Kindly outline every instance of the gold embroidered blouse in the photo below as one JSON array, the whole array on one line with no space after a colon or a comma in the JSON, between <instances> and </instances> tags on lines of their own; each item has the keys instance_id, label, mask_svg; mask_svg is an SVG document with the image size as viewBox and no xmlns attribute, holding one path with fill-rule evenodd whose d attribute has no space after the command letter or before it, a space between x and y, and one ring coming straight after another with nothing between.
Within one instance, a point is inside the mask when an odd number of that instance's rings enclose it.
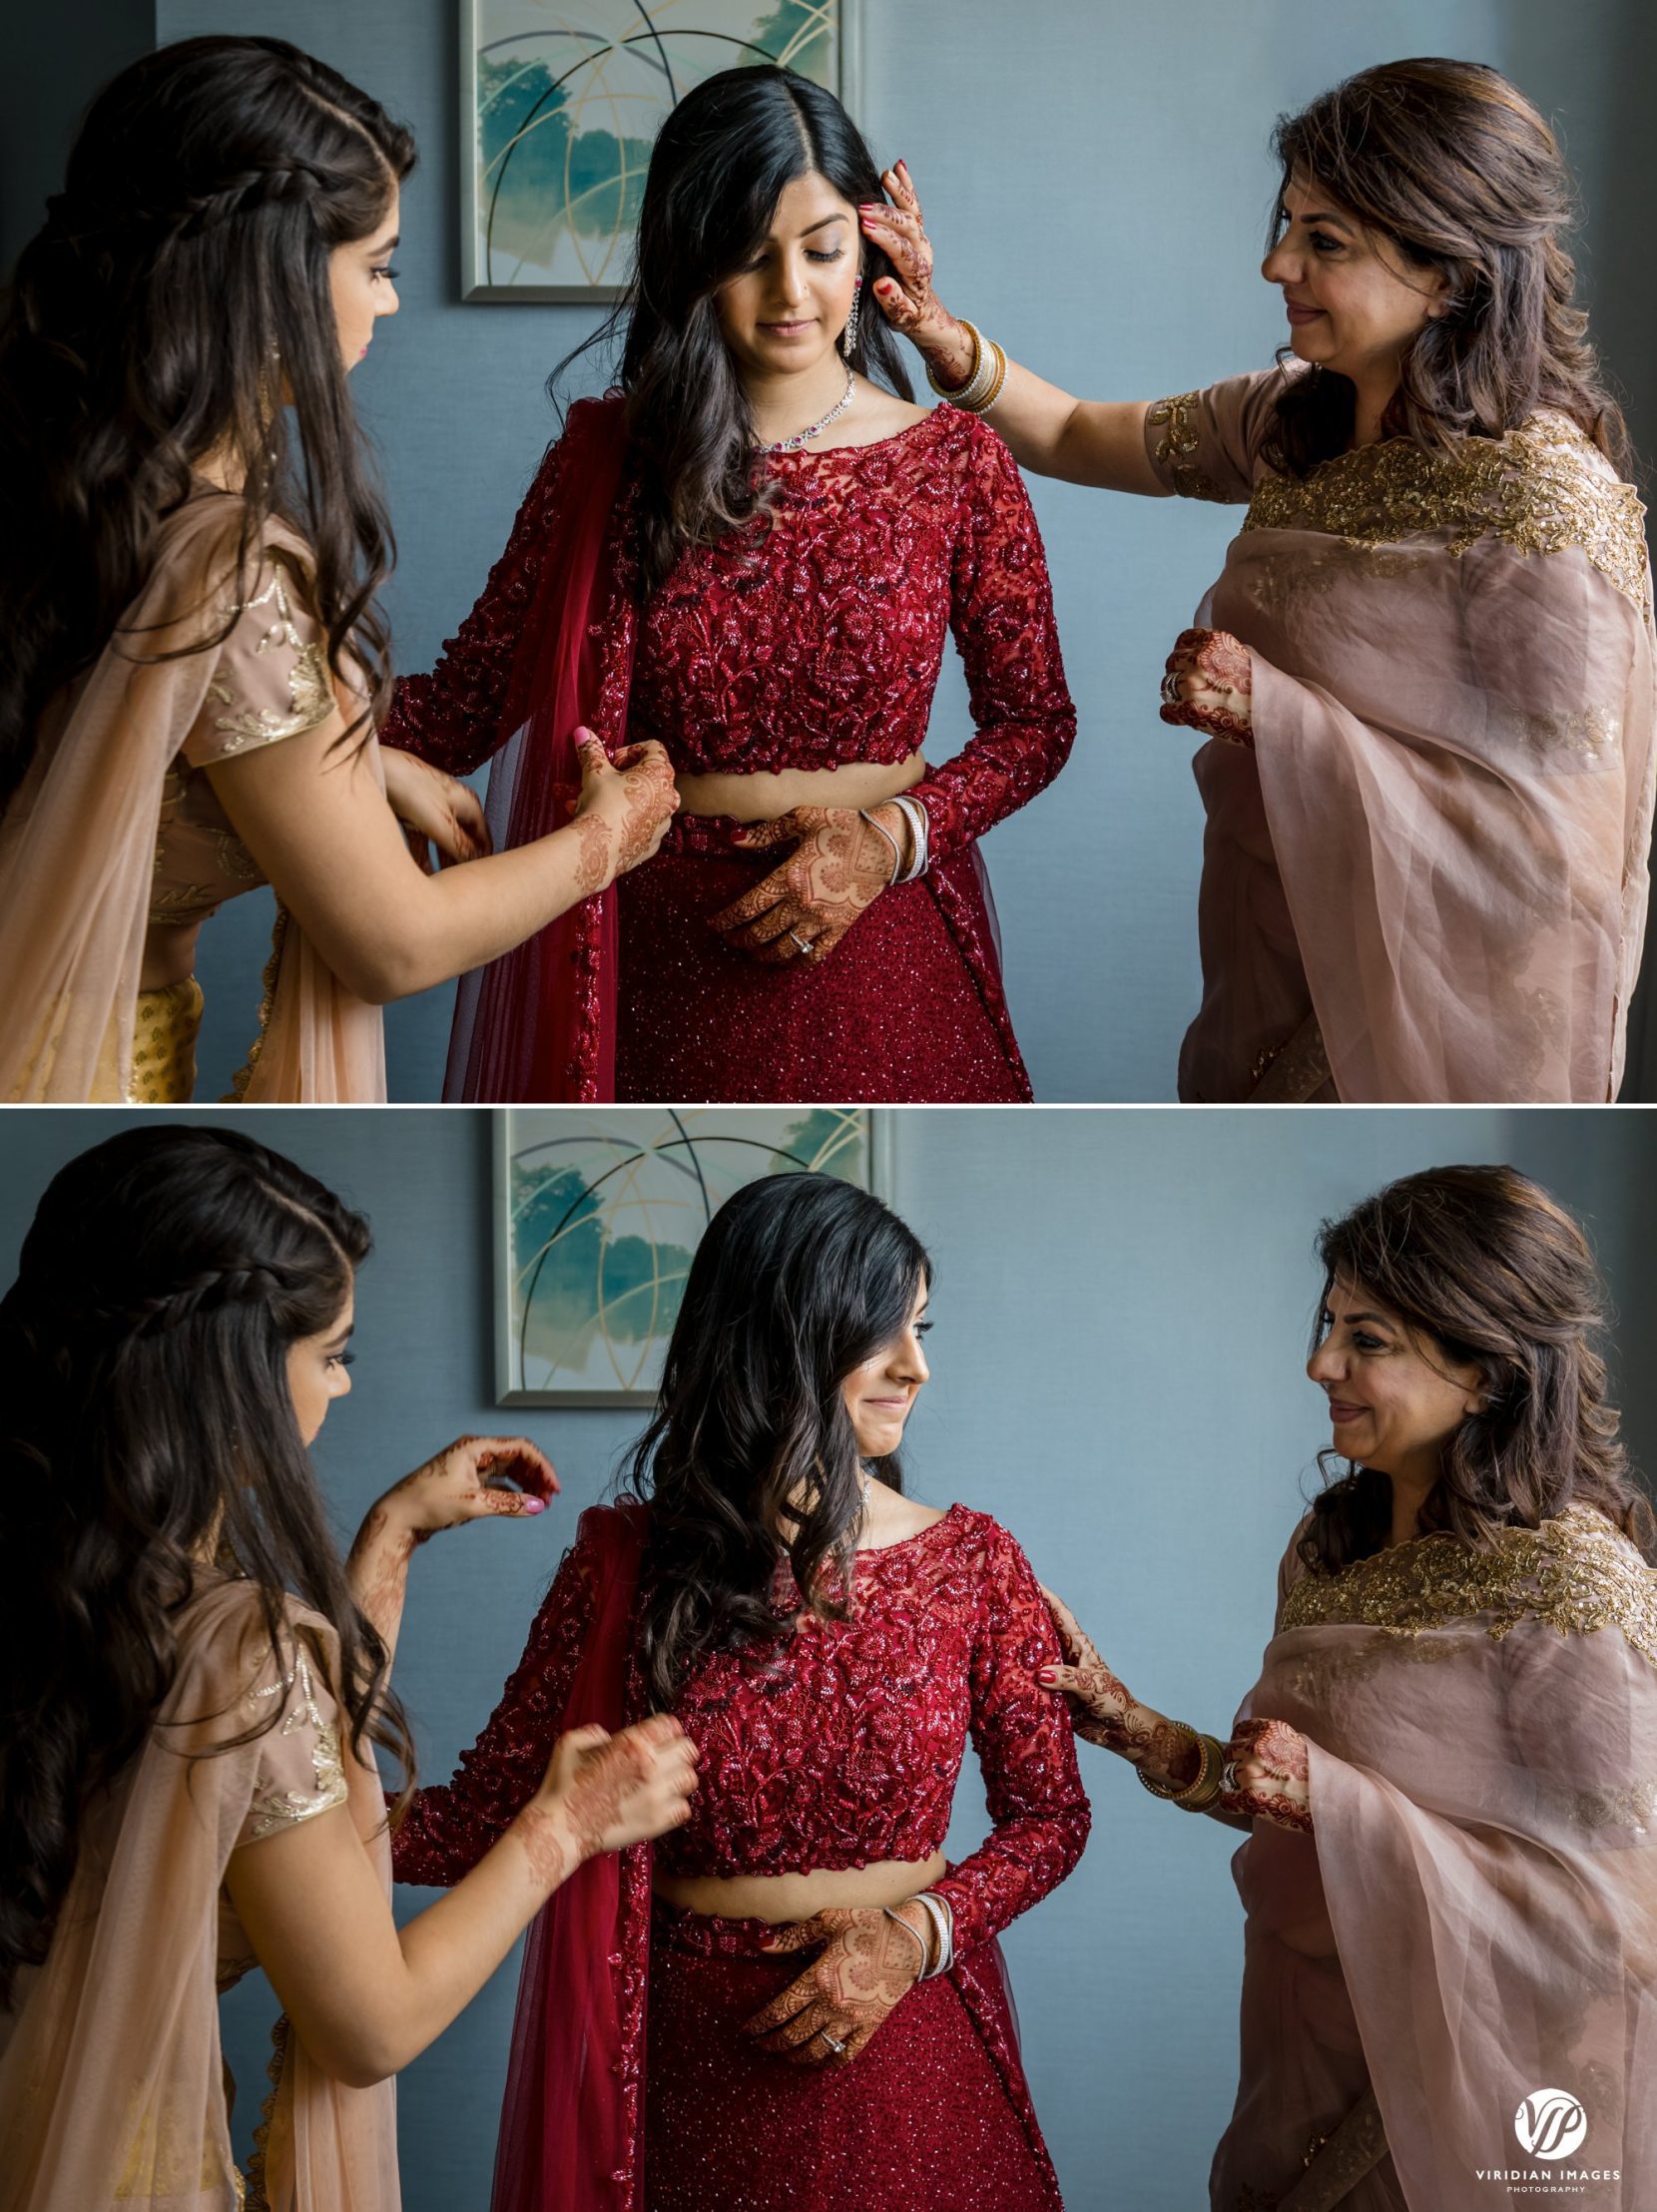
<instances>
[{"instance_id":1,"label":"gold embroidered blouse","mask_svg":"<svg viewBox=\"0 0 1657 2212\"><path fill-rule=\"evenodd\" d=\"M1449 1532L1434 1532L1361 1560L1335 1574L1309 1570L1289 1585L1280 1610L1279 1634L1303 1627L1356 1625L1408 1636L1466 1621L1481 1620L1490 1639L1501 1640L1522 1620L1539 1620L1566 1637L1615 1628L1640 1655L1657 1667L1657 1575L1632 1543L1598 1511L1573 1505L1535 1529L1503 1530L1491 1552L1473 1550Z\"/></svg>"},{"instance_id":2,"label":"gold embroidered blouse","mask_svg":"<svg viewBox=\"0 0 1657 2212\"><path fill-rule=\"evenodd\" d=\"M1574 421L1555 410L1540 410L1501 439L1465 437L1448 453L1430 453L1401 437L1366 445L1321 463L1305 480L1276 473L1264 456L1285 371L1273 369L1158 401L1146 414L1146 452L1165 487L1184 496L1249 505L1243 531L1290 530L1331 535L1353 549L1374 549L1433 533L1452 557L1488 536L1522 554L1552 554L1575 548L1642 612L1650 607L1650 581L1642 501Z\"/></svg>"},{"instance_id":3,"label":"gold embroidered blouse","mask_svg":"<svg viewBox=\"0 0 1657 2212\"><path fill-rule=\"evenodd\" d=\"M285 546L270 544L250 598L218 608L214 628L231 621L199 720L187 736L164 785L149 918L152 925L183 926L200 923L228 898L261 884L264 875L217 801L206 770L214 764L321 726L336 709L319 625L303 604L303 576L296 557Z\"/></svg>"}]
</instances>

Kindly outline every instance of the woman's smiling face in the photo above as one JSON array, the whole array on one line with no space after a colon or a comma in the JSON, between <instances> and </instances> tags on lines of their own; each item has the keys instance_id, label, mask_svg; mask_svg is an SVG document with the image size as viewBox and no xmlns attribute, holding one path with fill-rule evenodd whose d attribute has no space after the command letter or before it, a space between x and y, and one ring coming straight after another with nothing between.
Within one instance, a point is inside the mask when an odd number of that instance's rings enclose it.
<instances>
[{"instance_id":1,"label":"woman's smiling face","mask_svg":"<svg viewBox=\"0 0 1657 2212\"><path fill-rule=\"evenodd\" d=\"M929 1289L922 1282L904 1330L845 1378L840 1389L855 1434L859 1455L866 1460L883 1457L898 1450L913 1401L930 1376L921 1341L930 1325L925 1320Z\"/></svg>"},{"instance_id":2,"label":"woman's smiling face","mask_svg":"<svg viewBox=\"0 0 1657 2212\"><path fill-rule=\"evenodd\" d=\"M1401 354L1426 321L1443 311L1445 282L1438 271L1411 267L1389 240L1367 228L1312 180L1296 175L1282 192L1280 236L1262 265L1262 276L1283 288L1293 348L1300 357L1364 383L1396 376Z\"/></svg>"},{"instance_id":3,"label":"woman's smiling face","mask_svg":"<svg viewBox=\"0 0 1657 2212\"><path fill-rule=\"evenodd\" d=\"M1347 1458L1427 1488L1439 1476L1444 1446L1465 1418L1483 1408L1484 1388L1477 1367L1451 1365L1429 1341L1425 1344L1361 1284L1338 1277L1328 1295L1321 1340L1306 1369L1329 1398L1334 1448Z\"/></svg>"},{"instance_id":4,"label":"woman's smiling face","mask_svg":"<svg viewBox=\"0 0 1657 2212\"><path fill-rule=\"evenodd\" d=\"M861 236L857 211L821 174L811 173L790 182L781 195L769 233L751 264L722 284L716 298L722 332L741 370L771 378L813 370L836 344L848 318L860 262Z\"/></svg>"}]
</instances>

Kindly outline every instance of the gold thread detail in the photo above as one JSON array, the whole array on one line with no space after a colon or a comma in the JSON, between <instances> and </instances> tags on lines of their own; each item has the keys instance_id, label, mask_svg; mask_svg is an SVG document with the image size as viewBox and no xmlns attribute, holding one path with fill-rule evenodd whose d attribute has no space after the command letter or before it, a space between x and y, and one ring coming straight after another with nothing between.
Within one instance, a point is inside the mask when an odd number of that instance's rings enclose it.
<instances>
[{"instance_id":1,"label":"gold thread detail","mask_svg":"<svg viewBox=\"0 0 1657 2212\"><path fill-rule=\"evenodd\" d=\"M1227 504L1227 496L1214 480L1195 465L1194 457L1201 448L1199 414L1203 398L1202 391L1193 391L1159 400L1147 410L1147 424L1164 431L1152 451L1153 465L1166 471L1177 495Z\"/></svg>"},{"instance_id":2,"label":"gold thread detail","mask_svg":"<svg viewBox=\"0 0 1657 2212\"><path fill-rule=\"evenodd\" d=\"M1616 1628L1639 1655L1657 1666L1657 1577L1630 1541L1595 1510L1571 1506L1538 1528L1502 1530L1492 1551L1474 1551L1449 1532L1437 1531L1387 1549L1332 1575L1311 1569L1290 1589L1281 1614L1280 1634L1300 1627L1355 1625L1410 1636L1478 1616L1488 1616L1487 1637L1499 1641L1523 1620L1537 1620L1566 1637Z\"/></svg>"},{"instance_id":3,"label":"gold thread detail","mask_svg":"<svg viewBox=\"0 0 1657 2212\"><path fill-rule=\"evenodd\" d=\"M1448 531L1447 551L1456 557L1487 536L1526 555L1578 550L1638 609L1650 612L1650 578L1642 502L1574 422L1553 410L1542 410L1500 440L1466 437L1449 453L1432 453L1401 437L1366 445L1322 463L1306 478L1269 476L1254 491L1242 530L1309 530L1339 537L1353 548L1388 545L1424 532ZM1169 452L1194 449L1195 437L1177 416L1170 421ZM1176 443L1176 430L1190 438L1189 448ZM1184 400L1162 403L1178 410Z\"/></svg>"}]
</instances>

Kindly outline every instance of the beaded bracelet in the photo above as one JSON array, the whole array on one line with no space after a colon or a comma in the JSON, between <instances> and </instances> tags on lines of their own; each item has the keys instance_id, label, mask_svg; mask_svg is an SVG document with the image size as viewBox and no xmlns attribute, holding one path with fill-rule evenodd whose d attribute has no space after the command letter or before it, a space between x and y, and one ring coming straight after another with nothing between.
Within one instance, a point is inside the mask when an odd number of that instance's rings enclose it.
<instances>
[{"instance_id":1,"label":"beaded bracelet","mask_svg":"<svg viewBox=\"0 0 1657 2212\"><path fill-rule=\"evenodd\" d=\"M979 413L998 396L1006 367L1006 355L993 340L986 340L971 321L960 318L973 343L973 362L971 371L964 384L951 387L940 382L931 363L927 364L928 383L934 392L952 405L965 411Z\"/></svg>"}]
</instances>

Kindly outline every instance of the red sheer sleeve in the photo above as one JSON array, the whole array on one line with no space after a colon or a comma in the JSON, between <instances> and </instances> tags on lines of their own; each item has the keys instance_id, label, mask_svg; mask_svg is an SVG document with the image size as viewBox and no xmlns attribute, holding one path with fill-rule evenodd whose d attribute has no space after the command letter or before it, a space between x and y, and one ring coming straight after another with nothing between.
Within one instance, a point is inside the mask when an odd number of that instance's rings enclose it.
<instances>
[{"instance_id":1,"label":"red sheer sleeve","mask_svg":"<svg viewBox=\"0 0 1657 2212\"><path fill-rule=\"evenodd\" d=\"M579 1538L564 1558L533 1625L520 1663L506 1684L492 1717L448 1784L418 1790L393 1841L393 1873L397 1882L445 1888L462 1879L501 1835L540 1784L561 1726L575 1671L594 1616L594 1562L591 1541Z\"/></svg>"},{"instance_id":2,"label":"red sheer sleeve","mask_svg":"<svg viewBox=\"0 0 1657 2212\"><path fill-rule=\"evenodd\" d=\"M428 675L405 677L396 683L390 715L379 734L381 744L409 752L450 774L467 775L491 757L512 734L516 720L508 715L514 667L535 600L544 554L556 525L562 485L563 438L548 452L518 511L506 549L491 570L482 592L456 636L446 641L437 667Z\"/></svg>"},{"instance_id":3,"label":"red sheer sleeve","mask_svg":"<svg viewBox=\"0 0 1657 2212\"><path fill-rule=\"evenodd\" d=\"M1069 1876L1080 1858L1091 1826L1091 1811L1080 1777L1068 1709L1062 1695L1042 1688L1035 1677L1041 1666L1063 1662L1057 1634L1030 1565L1009 1535L997 1529L987 1562L985 1607L971 1661L971 1737L982 1769L993 1832L987 1841L932 1888L953 1910L956 1953L989 1939Z\"/></svg>"},{"instance_id":4,"label":"red sheer sleeve","mask_svg":"<svg viewBox=\"0 0 1657 2212\"><path fill-rule=\"evenodd\" d=\"M1073 742L1077 719L1064 677L1047 566L1035 518L1017 468L1001 439L983 428L969 447L963 526L951 572L951 628L964 662L976 735L962 751L914 785L912 795L927 808L931 856L948 858L1038 794L1064 766Z\"/></svg>"}]
</instances>

